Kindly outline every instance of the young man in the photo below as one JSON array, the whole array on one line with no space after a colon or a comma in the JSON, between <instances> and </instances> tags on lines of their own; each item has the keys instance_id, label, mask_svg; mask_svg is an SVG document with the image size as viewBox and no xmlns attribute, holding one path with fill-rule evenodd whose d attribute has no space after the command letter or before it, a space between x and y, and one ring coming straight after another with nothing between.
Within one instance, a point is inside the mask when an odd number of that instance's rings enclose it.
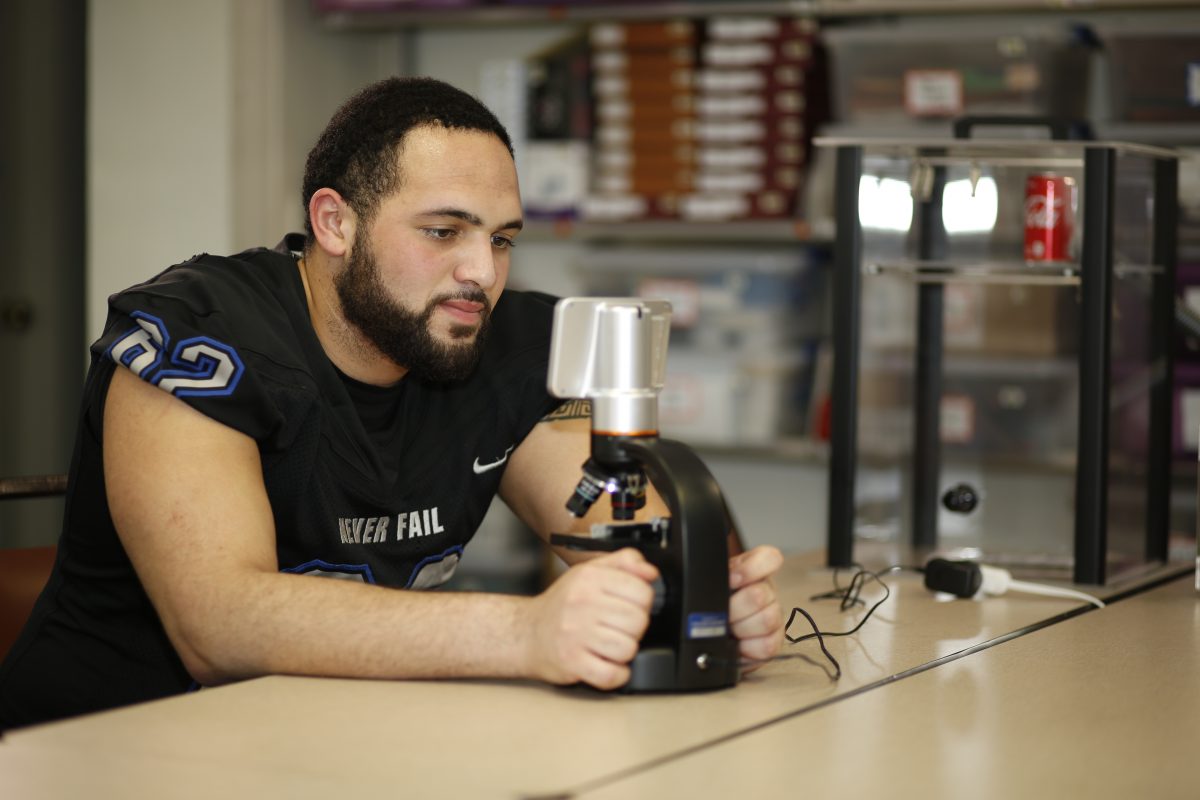
<instances>
[{"instance_id":1,"label":"young man","mask_svg":"<svg viewBox=\"0 0 1200 800\"><path fill-rule=\"evenodd\" d=\"M587 530L590 520L573 520L563 507L589 451L589 421L560 413L545 387L552 299L540 294L503 291L522 215L511 143L495 117L469 95L430 79L390 79L362 90L336 114L308 158L304 186L308 235L228 258L200 255L112 298L106 330L93 349L57 566L26 629L0 670L0 727L13 727L271 673L387 678L493 676L619 687L648 622L656 570L632 549L580 561L538 597L405 591L435 586L448 579L496 492L539 534ZM778 550L758 548L731 558L731 625L745 659L770 659L782 643L782 617L770 580L780 563ZM663 513L660 499L652 496L646 514Z\"/></svg>"}]
</instances>

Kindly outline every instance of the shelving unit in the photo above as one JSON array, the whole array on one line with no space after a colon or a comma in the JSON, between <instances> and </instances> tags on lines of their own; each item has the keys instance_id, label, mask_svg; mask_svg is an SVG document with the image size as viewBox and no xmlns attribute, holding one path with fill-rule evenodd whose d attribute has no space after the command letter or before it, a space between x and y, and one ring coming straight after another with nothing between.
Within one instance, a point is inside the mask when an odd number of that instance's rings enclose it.
<instances>
[{"instance_id":1,"label":"shelving unit","mask_svg":"<svg viewBox=\"0 0 1200 800\"><path fill-rule=\"evenodd\" d=\"M522 234L522 240L545 241L609 242L652 242L675 243L703 242L720 243L724 242L761 244L766 243L795 243L823 246L831 243L831 237L815 236L803 220L731 220L715 225L681 221L645 221L620 223L584 222L568 219L556 221L535 219L527 222Z\"/></svg>"},{"instance_id":2,"label":"shelving unit","mask_svg":"<svg viewBox=\"0 0 1200 800\"><path fill-rule=\"evenodd\" d=\"M590 3L581 5L565 1L523 5L469 6L444 8L412 6L407 8L391 7L384 3L361 4L316 1L314 5L330 27L347 30L443 25L526 25L550 23L675 18L699 18L723 15L789 15L828 19L904 16L955 16L989 13L1000 14L1086 12L1122 10L1152 11L1195 8L1193 0L1090 0L1084 5L1065 0L748 0L744 2L709 0L702 2Z\"/></svg>"},{"instance_id":3,"label":"shelving unit","mask_svg":"<svg viewBox=\"0 0 1200 800\"><path fill-rule=\"evenodd\" d=\"M1152 145L1171 146L1200 145L1200 123L1172 122L1141 123L1119 122L1101 122L1094 125L1098 139L1104 140L1141 142Z\"/></svg>"},{"instance_id":4,"label":"shelving unit","mask_svg":"<svg viewBox=\"0 0 1200 800\"><path fill-rule=\"evenodd\" d=\"M556 2L538 4L493 6L483 5L443 8L417 6L403 9L376 6L352 10L341 9L324 12L323 17L329 26L344 29L446 25L529 25L566 22L577 23L618 20L647 20L670 18L703 18L718 15L789 15L812 16L814 3L803 0L747 0L747 2L661 2L612 4ZM346 4L323 3L319 0L314 5L332 7Z\"/></svg>"},{"instance_id":5,"label":"shelving unit","mask_svg":"<svg viewBox=\"0 0 1200 800\"><path fill-rule=\"evenodd\" d=\"M1023 261L997 261L978 263L964 263L921 261L901 261L897 262L869 262L863 265L865 274L882 274L900 275L916 283L937 283L958 282L984 284L1047 285L1052 286L1079 286L1082 281L1082 270L1078 262L1041 262L1032 265ZM1120 264L1113 267L1116 278L1130 278L1137 277L1152 278L1163 273L1162 265Z\"/></svg>"},{"instance_id":6,"label":"shelving unit","mask_svg":"<svg viewBox=\"0 0 1200 800\"><path fill-rule=\"evenodd\" d=\"M830 464L829 565L842 567L853 563L856 496L858 389L861 342L861 285L866 275L888 272L905 276L918 284L913 447L911 545L923 553L937 548L941 450L939 413L943 371L943 285L960 280L1080 287L1078 435L1076 461L1073 578L1077 583L1104 583L1112 561L1107 542L1108 493L1114 477L1110 470L1110 415L1113 382L1112 315L1118 273L1114 248L1115 192L1120 158L1147 161L1153 174L1150 265L1121 264L1120 275L1151 282L1149 366L1164 363L1163 375L1152 381L1146 454L1144 559L1166 560L1170 459L1170 323L1173 313L1176 154L1146 146L1091 142L1052 142L953 140L920 142L834 139L817 141L837 152L838 237L835 247L833 429ZM1069 164L1082 178L1081 251L1078 263L1026 266L1004 261L960 264L947 257L940 196L947 167L997 163L997 169L1034 169L1046 162L1045 156L1025 157L1029 153L1053 153L1055 164ZM858 194L867 154L878 161L899 158L910 160L912 175L927 167L937 171L930 195L919 200L913 214L913 245L917 258L882 264L865 255Z\"/></svg>"}]
</instances>

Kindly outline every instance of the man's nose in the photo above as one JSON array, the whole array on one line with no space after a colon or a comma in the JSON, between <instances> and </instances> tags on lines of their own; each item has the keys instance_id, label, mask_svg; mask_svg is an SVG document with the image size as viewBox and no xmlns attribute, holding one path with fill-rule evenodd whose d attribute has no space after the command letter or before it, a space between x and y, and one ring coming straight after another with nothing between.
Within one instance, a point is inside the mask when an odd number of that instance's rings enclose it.
<instances>
[{"instance_id":1,"label":"man's nose","mask_svg":"<svg viewBox=\"0 0 1200 800\"><path fill-rule=\"evenodd\" d=\"M497 254L496 248L492 244L490 236L485 236L480 243L474 243L464 252L463 257L456 269L454 277L460 283L469 282L474 283L487 292L495 285L497 278L497 268L496 264Z\"/></svg>"}]
</instances>

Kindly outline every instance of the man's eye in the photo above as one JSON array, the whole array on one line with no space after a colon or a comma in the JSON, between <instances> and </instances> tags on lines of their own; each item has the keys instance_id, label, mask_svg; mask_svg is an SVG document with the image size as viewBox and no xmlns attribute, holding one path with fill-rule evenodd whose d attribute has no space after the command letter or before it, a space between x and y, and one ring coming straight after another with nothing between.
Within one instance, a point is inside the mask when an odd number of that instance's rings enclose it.
<instances>
[{"instance_id":1,"label":"man's eye","mask_svg":"<svg viewBox=\"0 0 1200 800\"><path fill-rule=\"evenodd\" d=\"M455 235L456 231L450 228L427 228L422 229L425 235L431 238L439 240L445 240L451 238Z\"/></svg>"},{"instance_id":2,"label":"man's eye","mask_svg":"<svg viewBox=\"0 0 1200 800\"><path fill-rule=\"evenodd\" d=\"M510 238L500 235L493 235L492 240L493 246L502 249L510 249L515 247L516 243Z\"/></svg>"}]
</instances>

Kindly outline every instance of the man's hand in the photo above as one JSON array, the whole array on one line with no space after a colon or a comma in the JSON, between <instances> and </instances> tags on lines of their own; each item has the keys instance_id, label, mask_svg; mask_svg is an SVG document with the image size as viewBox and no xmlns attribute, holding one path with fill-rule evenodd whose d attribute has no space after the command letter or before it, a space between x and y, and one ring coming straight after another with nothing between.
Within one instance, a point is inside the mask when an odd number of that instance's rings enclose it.
<instances>
[{"instance_id":1,"label":"man's hand","mask_svg":"<svg viewBox=\"0 0 1200 800\"><path fill-rule=\"evenodd\" d=\"M783 558L778 549L768 546L759 546L731 558L729 564L732 595L730 601L730 617L733 633L739 641L739 656L752 662L743 672L756 668L775 656L781 649L783 638L783 615L771 577L780 569Z\"/></svg>"},{"instance_id":2,"label":"man's hand","mask_svg":"<svg viewBox=\"0 0 1200 800\"><path fill-rule=\"evenodd\" d=\"M640 640L647 627L654 594L651 586L659 571L634 549L626 548L575 565L534 600L532 674L551 683L564 684L582 681L600 689L615 689L627 683L631 674L628 664L636 655Z\"/></svg>"}]
</instances>

